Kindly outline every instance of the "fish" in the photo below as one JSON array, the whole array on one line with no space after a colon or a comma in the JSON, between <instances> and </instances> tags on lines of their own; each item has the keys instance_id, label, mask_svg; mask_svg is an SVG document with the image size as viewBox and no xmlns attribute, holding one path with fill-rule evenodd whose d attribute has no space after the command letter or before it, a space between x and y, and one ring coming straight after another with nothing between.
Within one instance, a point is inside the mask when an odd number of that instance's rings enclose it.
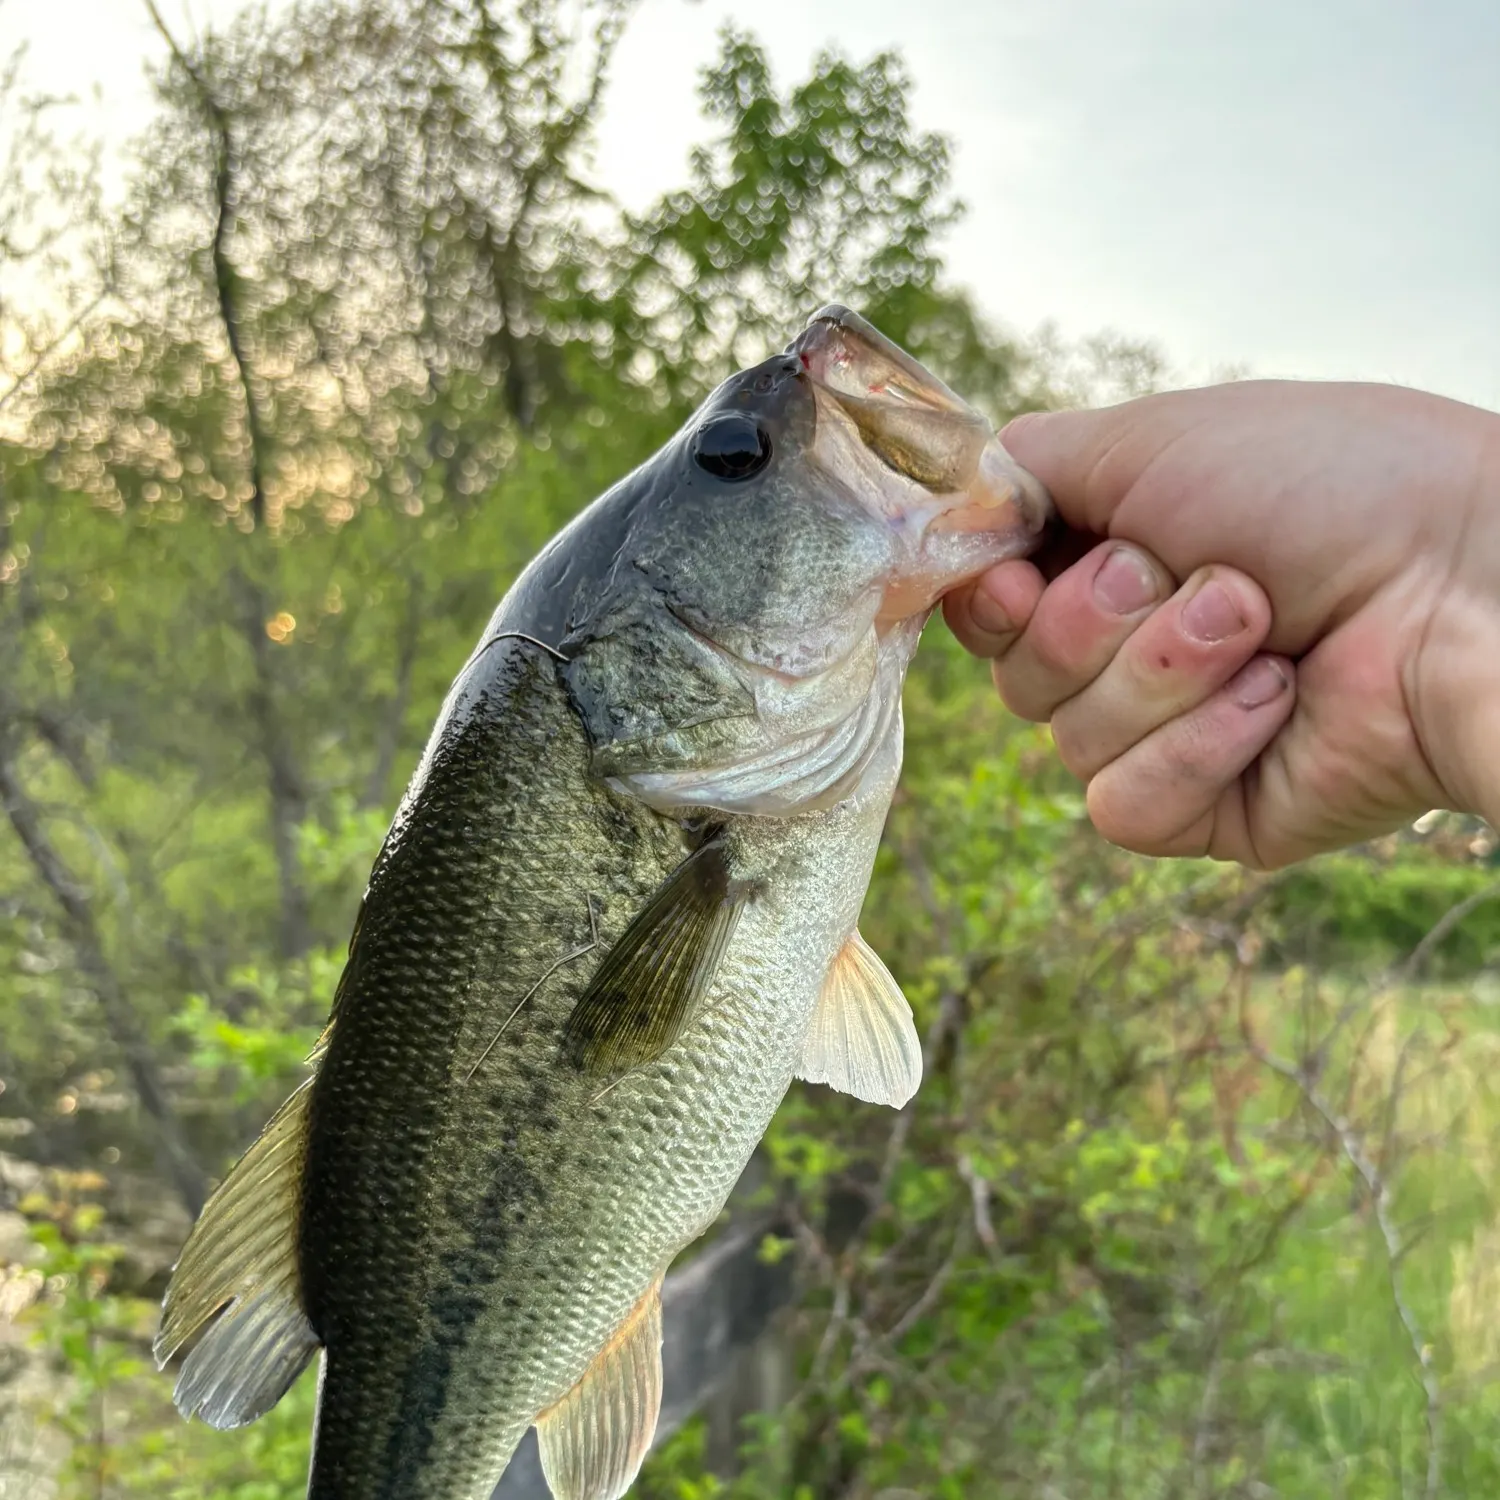
<instances>
[{"instance_id":1,"label":"fish","mask_svg":"<svg viewBox=\"0 0 1500 1500\"><path fill-rule=\"evenodd\" d=\"M180 1411L223 1429L255 1420L321 1355L309 1500L482 1500L531 1425L556 1500L617 1500L632 1483L651 1443L661 1399L661 1283L674 1258L713 1224L794 1078L822 1084L870 1104L902 1108L920 1084L921 1050L909 1002L857 926L902 757L901 685L925 623L942 594L999 561L1033 551L1053 514L1045 489L1010 458L983 416L853 310L822 308L784 350L724 381L662 450L584 509L542 549L508 591L454 682L373 867L310 1073L206 1203L170 1278L154 1348L161 1367L185 1351L173 1394Z\"/></svg>"}]
</instances>

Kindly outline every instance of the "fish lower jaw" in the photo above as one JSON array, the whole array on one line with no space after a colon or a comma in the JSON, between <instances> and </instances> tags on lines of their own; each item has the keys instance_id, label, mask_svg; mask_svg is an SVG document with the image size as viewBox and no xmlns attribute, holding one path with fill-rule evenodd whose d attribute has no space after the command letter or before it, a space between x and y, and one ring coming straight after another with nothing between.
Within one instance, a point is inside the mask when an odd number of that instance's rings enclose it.
<instances>
[{"instance_id":1,"label":"fish lower jaw","mask_svg":"<svg viewBox=\"0 0 1500 1500\"><path fill-rule=\"evenodd\" d=\"M982 573L1002 562L1027 556L1035 549L1036 538L1030 534L984 531L936 531L929 529L914 560L894 575L887 586L876 620L876 631L886 634L895 625L918 617L924 622L944 595L977 579Z\"/></svg>"}]
</instances>

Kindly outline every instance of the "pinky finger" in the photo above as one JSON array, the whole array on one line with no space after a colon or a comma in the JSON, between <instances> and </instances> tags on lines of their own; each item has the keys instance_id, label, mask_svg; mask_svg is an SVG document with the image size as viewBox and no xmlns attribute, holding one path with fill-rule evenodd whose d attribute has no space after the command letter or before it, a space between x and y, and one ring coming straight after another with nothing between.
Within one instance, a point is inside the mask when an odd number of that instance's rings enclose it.
<instances>
[{"instance_id":1,"label":"pinky finger","mask_svg":"<svg viewBox=\"0 0 1500 1500\"><path fill-rule=\"evenodd\" d=\"M1091 819L1104 838L1135 852L1158 856L1214 857L1259 867L1245 812L1245 773L1289 718L1295 702L1295 670L1286 658L1262 655L1251 660L1228 684L1197 708L1161 726L1100 771L1088 784L1087 803Z\"/></svg>"}]
</instances>

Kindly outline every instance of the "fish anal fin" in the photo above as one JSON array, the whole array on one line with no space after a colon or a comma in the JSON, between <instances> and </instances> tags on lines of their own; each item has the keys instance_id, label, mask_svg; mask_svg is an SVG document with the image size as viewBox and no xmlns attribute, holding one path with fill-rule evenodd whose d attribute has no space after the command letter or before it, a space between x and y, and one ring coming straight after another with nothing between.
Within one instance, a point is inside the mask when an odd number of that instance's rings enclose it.
<instances>
[{"instance_id":1,"label":"fish anal fin","mask_svg":"<svg viewBox=\"0 0 1500 1500\"><path fill-rule=\"evenodd\" d=\"M634 1481L652 1442L659 1414L662 1391L661 1278L657 1279L574 1387L561 1400L541 1414L536 1421L542 1468L555 1500L619 1500Z\"/></svg>"},{"instance_id":2,"label":"fish anal fin","mask_svg":"<svg viewBox=\"0 0 1500 1500\"><path fill-rule=\"evenodd\" d=\"M688 856L656 891L602 961L567 1022L562 1043L574 1062L589 1073L605 1074L626 1071L659 1058L690 1023L710 987L750 890L732 877L724 844L714 839Z\"/></svg>"},{"instance_id":3,"label":"fish anal fin","mask_svg":"<svg viewBox=\"0 0 1500 1500\"><path fill-rule=\"evenodd\" d=\"M283 1105L205 1205L170 1279L153 1351L159 1367L201 1333L179 1372L173 1398L184 1416L197 1415L214 1428L233 1428L254 1420L276 1403L304 1368L319 1343L302 1306L297 1253L299 1203L308 1124L309 1082L297 1090Z\"/></svg>"},{"instance_id":4,"label":"fish anal fin","mask_svg":"<svg viewBox=\"0 0 1500 1500\"><path fill-rule=\"evenodd\" d=\"M797 1076L807 1081L821 1083L870 1103L902 1108L916 1092L922 1076L921 1046L908 1002L885 966L856 929L838 953L825 980L804 1045Z\"/></svg>"}]
</instances>

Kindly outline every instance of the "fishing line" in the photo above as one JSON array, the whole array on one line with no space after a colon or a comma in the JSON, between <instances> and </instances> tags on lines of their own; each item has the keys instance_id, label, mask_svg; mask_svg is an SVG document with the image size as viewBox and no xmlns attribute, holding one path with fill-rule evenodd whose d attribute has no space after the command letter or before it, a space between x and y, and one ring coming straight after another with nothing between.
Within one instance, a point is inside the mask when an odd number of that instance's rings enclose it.
<instances>
[{"instance_id":1,"label":"fishing line","mask_svg":"<svg viewBox=\"0 0 1500 1500\"><path fill-rule=\"evenodd\" d=\"M500 632L483 642L474 653L475 659L494 644L505 639L519 639L539 647L564 664L570 663L571 659L559 650L544 641L523 632L515 631Z\"/></svg>"},{"instance_id":2,"label":"fishing line","mask_svg":"<svg viewBox=\"0 0 1500 1500\"><path fill-rule=\"evenodd\" d=\"M559 958L538 979L515 1006L484 1050L471 1066L464 1080L466 1085L472 1081L479 1068L491 1053L520 1011L551 975L564 965L587 954L599 945L597 923L591 896L586 898L592 937L592 941Z\"/></svg>"}]
</instances>

